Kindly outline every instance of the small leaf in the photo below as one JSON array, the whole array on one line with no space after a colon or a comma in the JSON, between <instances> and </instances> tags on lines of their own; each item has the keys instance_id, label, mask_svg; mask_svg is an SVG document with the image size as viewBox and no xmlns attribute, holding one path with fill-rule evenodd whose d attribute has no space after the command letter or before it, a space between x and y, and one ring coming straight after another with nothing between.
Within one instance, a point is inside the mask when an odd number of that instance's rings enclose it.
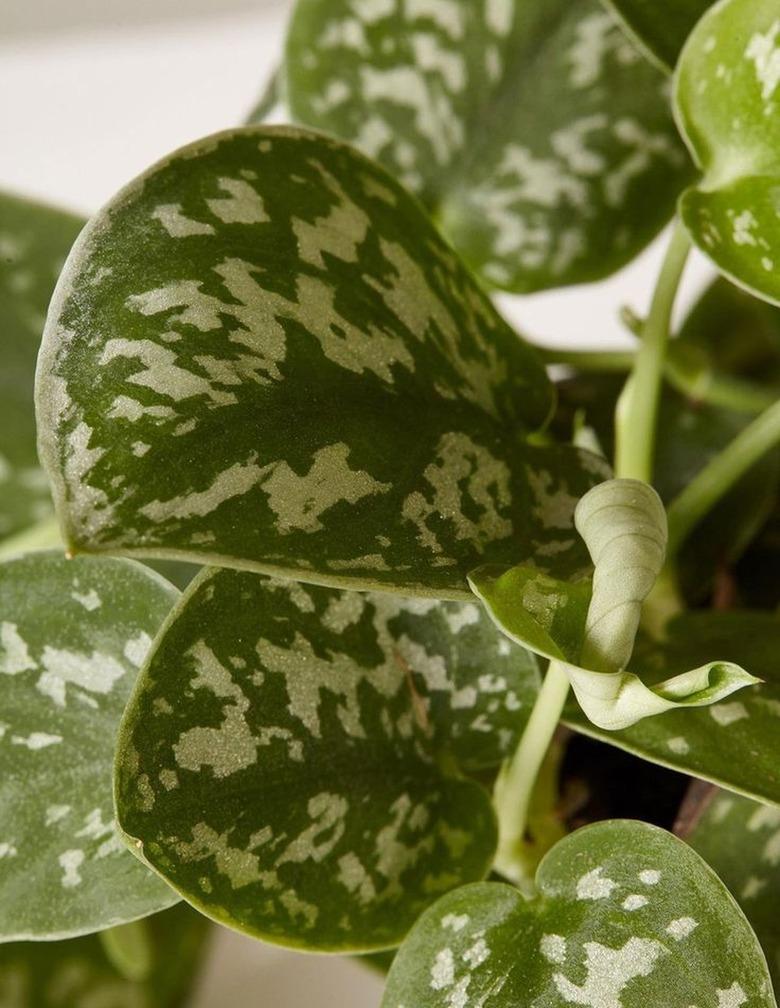
<instances>
[{"instance_id":1,"label":"small leaf","mask_svg":"<svg viewBox=\"0 0 780 1008\"><path fill-rule=\"evenodd\" d=\"M755 932L766 956L775 986L780 985L780 924L778 920L777 908L780 897L780 875L776 872L780 853L780 809L760 804L745 797L719 791L686 840L716 872L738 902Z\"/></svg>"},{"instance_id":2,"label":"small leaf","mask_svg":"<svg viewBox=\"0 0 780 1008\"><path fill-rule=\"evenodd\" d=\"M285 64L287 99L293 118L347 139L378 160L423 201L469 266L492 287L524 292L602 278L632 259L670 218L676 196L690 176L690 165L671 119L665 77L642 59L612 16L594 0L525 0L521 3L355 3L351 0L298 0L291 22Z\"/></svg>"},{"instance_id":3,"label":"small leaf","mask_svg":"<svg viewBox=\"0 0 780 1008\"><path fill-rule=\"evenodd\" d=\"M694 241L725 275L751 293L780 305L780 221L777 214L777 191L780 184L780 122L776 103L780 95L780 77L776 71L780 55L780 20L775 0L726 0L715 5L699 22L683 50L676 75L675 98L679 123L693 155L704 174L702 181L683 195L680 207L682 218Z\"/></svg>"},{"instance_id":4,"label":"small leaf","mask_svg":"<svg viewBox=\"0 0 780 1008\"><path fill-rule=\"evenodd\" d=\"M49 300L64 259L83 224L81 220L63 212L0 193L0 332L2 336L2 366L0 370L0 540L10 537L51 515L50 492L45 478L38 466L32 394L35 364Z\"/></svg>"},{"instance_id":5,"label":"small leaf","mask_svg":"<svg viewBox=\"0 0 780 1008\"><path fill-rule=\"evenodd\" d=\"M153 958L150 975L145 982L132 982L123 978L107 960L99 934L53 942L28 942L0 945L0 1003L5 1008L172 1008L183 1006L198 974L209 924L200 916L182 904L143 920L144 927L149 928Z\"/></svg>"},{"instance_id":6,"label":"small leaf","mask_svg":"<svg viewBox=\"0 0 780 1008\"><path fill-rule=\"evenodd\" d=\"M597 459L567 446L530 446L525 435L545 422L552 405L552 388L536 355L509 329L408 195L382 171L342 143L289 127L238 130L208 138L171 156L124 191L90 223L67 263L47 325L37 391L41 452L72 549L154 555L251 569L340 586L397 588L406 593L468 597L464 575L478 563L527 560L568 573L590 565L570 526L575 501L605 469Z\"/></svg>"},{"instance_id":7,"label":"small leaf","mask_svg":"<svg viewBox=\"0 0 780 1008\"><path fill-rule=\"evenodd\" d=\"M136 675L152 637L175 600L177 592L147 569L128 561L105 559L67 560L55 553L41 553L0 564L0 767L0 941L65 938L133 920L175 903L177 895L127 853L115 829L111 784L111 770L117 726Z\"/></svg>"},{"instance_id":8,"label":"small leaf","mask_svg":"<svg viewBox=\"0 0 780 1008\"><path fill-rule=\"evenodd\" d=\"M397 955L390 971L382 1008L447 1008L483 1004L492 1008L528 1008L574 1004L603 1008L685 1008L695 1005L723 1008L775 1008L766 963L754 933L725 887L695 852L669 834L642 822L610 821L582 829L558 843L541 863L537 873L538 896L528 901L515 889L499 883L481 883L464 887L443 897L421 917Z\"/></svg>"},{"instance_id":9,"label":"small leaf","mask_svg":"<svg viewBox=\"0 0 780 1008\"><path fill-rule=\"evenodd\" d=\"M536 687L536 670L488 624L474 604L409 601L384 594L371 596L266 579L250 573L219 571L200 576L185 596L144 670L120 732L116 793L119 820L131 846L192 904L218 921L276 943L322 951L365 951L396 945L424 907L444 891L488 872L495 848L495 820L488 794L477 783L455 776L453 756L474 767L496 761L516 743Z\"/></svg>"},{"instance_id":10,"label":"small leaf","mask_svg":"<svg viewBox=\"0 0 780 1008\"><path fill-rule=\"evenodd\" d=\"M625 728L641 719L683 706L692 707L709 705L758 680L736 665L720 661L710 662L648 688L637 675L624 671L630 660L642 606L662 567L666 542L666 516L659 497L651 487L637 480L611 480L594 487L580 500L575 513L576 526L588 546L595 568L591 583L569 584L553 581L520 566L502 574L487 566L472 573L469 582L495 622L511 639L542 655L563 664L582 710L595 725L606 730Z\"/></svg>"},{"instance_id":11,"label":"small leaf","mask_svg":"<svg viewBox=\"0 0 780 1008\"><path fill-rule=\"evenodd\" d=\"M772 613L746 612L692 612L676 618L666 626L667 640L661 644L639 636L631 665L644 680L650 683L673 676L685 669L711 662L716 656L749 669L764 681L741 692L737 698L724 700L707 709L671 711L658 718L650 718L619 732L603 731L594 726L573 703L567 707L566 721L571 727L651 761L708 780L763 801L780 804L780 733L780 681L777 658L780 648L780 621Z\"/></svg>"},{"instance_id":12,"label":"small leaf","mask_svg":"<svg viewBox=\"0 0 780 1008\"><path fill-rule=\"evenodd\" d=\"M674 68L684 43L699 19L713 4L715 0L605 0L607 6L613 9L631 35L659 67L668 71Z\"/></svg>"}]
</instances>

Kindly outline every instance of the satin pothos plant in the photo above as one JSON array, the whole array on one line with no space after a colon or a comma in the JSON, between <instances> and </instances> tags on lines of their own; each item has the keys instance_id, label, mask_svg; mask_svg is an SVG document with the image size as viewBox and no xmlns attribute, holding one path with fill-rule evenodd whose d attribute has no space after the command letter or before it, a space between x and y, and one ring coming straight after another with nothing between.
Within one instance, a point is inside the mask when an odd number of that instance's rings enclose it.
<instances>
[{"instance_id":1,"label":"satin pothos plant","mask_svg":"<svg viewBox=\"0 0 780 1008\"><path fill-rule=\"evenodd\" d=\"M0 1005L16 1008L166 1008L183 1003L205 945L206 919L300 951L365 954L389 972L383 1008L771 1008L780 971L780 673L780 539L780 11L775 0L332 0L298 0L281 68L253 121L177 150L127 186L89 222L9 196L0 199L0 317L3 335L0 525ZM493 300L604 277L631 260L671 220L667 250L646 319L624 312L636 351L597 351L584 318L581 348L545 350L510 329ZM692 244L721 272L674 334L672 308ZM35 388L38 458L30 392L41 331ZM281 104L287 125L265 122Z\"/></svg>"}]
</instances>

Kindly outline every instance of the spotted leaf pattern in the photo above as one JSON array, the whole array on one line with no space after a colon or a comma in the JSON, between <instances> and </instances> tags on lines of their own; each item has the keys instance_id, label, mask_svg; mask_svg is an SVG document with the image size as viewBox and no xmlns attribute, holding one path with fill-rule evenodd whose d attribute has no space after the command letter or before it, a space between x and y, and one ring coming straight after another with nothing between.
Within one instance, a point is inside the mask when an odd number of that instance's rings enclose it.
<instances>
[{"instance_id":1,"label":"spotted leaf pattern","mask_svg":"<svg viewBox=\"0 0 780 1008\"><path fill-rule=\"evenodd\" d=\"M187 1003L187 995L197 975L208 927L206 920L182 904L147 919L143 924L148 930L153 959L150 974L144 981L132 982L119 975L107 959L99 935L93 935L56 942L31 942L11 943L0 946L0 1003L6 1008L77 1008L177 1008Z\"/></svg>"},{"instance_id":2,"label":"spotted leaf pattern","mask_svg":"<svg viewBox=\"0 0 780 1008\"><path fill-rule=\"evenodd\" d=\"M780 744L778 740L778 718L780 714L780 678L776 661L780 648L780 619L768 612L699 612L689 612L671 621L666 628L667 641L660 643L639 636L631 663L645 681L653 683L716 658L742 665L763 681L706 709L671 711L619 731L603 731L592 725L572 703L566 710L566 721L571 727L653 762L717 783L723 787L766 802L780 805Z\"/></svg>"},{"instance_id":3,"label":"spotted leaf pattern","mask_svg":"<svg viewBox=\"0 0 780 1008\"><path fill-rule=\"evenodd\" d=\"M88 225L66 265L47 325L36 388L41 450L71 549L154 555L260 570L327 584L404 589L405 593L468 597L464 575L477 562L510 556L569 571L590 566L570 523L576 500L605 470L598 459L566 446L528 444L527 434L544 423L552 407L552 388L537 357L508 327L408 195L386 174L343 143L293 128L244 128L206 139L169 157L124 191Z\"/></svg>"},{"instance_id":4,"label":"spotted leaf pattern","mask_svg":"<svg viewBox=\"0 0 780 1008\"><path fill-rule=\"evenodd\" d=\"M780 16L775 0L729 0L716 4L699 22L683 50L676 75L675 102L679 123L691 151L704 176L700 183L684 192L680 206L682 219L697 245L727 277L755 295L780 305L780 223L777 212L777 191L780 184L780 117L776 114L780 95Z\"/></svg>"},{"instance_id":5,"label":"spotted leaf pattern","mask_svg":"<svg viewBox=\"0 0 780 1008\"><path fill-rule=\"evenodd\" d=\"M499 882L465 886L442 898L422 916L399 951L390 970L382 1008L449 1008L482 1004L495 1008L564 1007L571 1004L600 1008L686 1008L774 1008L775 1002L762 950L737 904L704 861L681 841L646 823L612 820L582 829L559 842L546 856L537 871L535 896L529 901L516 890Z\"/></svg>"},{"instance_id":6,"label":"spotted leaf pattern","mask_svg":"<svg viewBox=\"0 0 780 1008\"><path fill-rule=\"evenodd\" d=\"M64 260L83 223L75 216L0 192L0 342L2 346L2 365L0 375L0 540L14 535L52 515L48 482L38 466L33 405L33 374L49 301Z\"/></svg>"},{"instance_id":7,"label":"spotted leaf pattern","mask_svg":"<svg viewBox=\"0 0 780 1008\"><path fill-rule=\"evenodd\" d=\"M780 862L780 809L761 804L748 798L720 791L715 794L686 840L713 868L740 905L762 945L776 990L780 980L780 931L777 918L777 904L780 897L780 876L777 869Z\"/></svg>"},{"instance_id":8,"label":"spotted leaf pattern","mask_svg":"<svg viewBox=\"0 0 780 1008\"><path fill-rule=\"evenodd\" d=\"M668 71L674 68L684 43L698 21L713 4L714 0L604 0L614 10L630 34L655 62L663 69Z\"/></svg>"},{"instance_id":9,"label":"spotted leaf pattern","mask_svg":"<svg viewBox=\"0 0 780 1008\"><path fill-rule=\"evenodd\" d=\"M129 561L100 558L66 560L59 554L44 552L0 563L0 920L0 941L68 938L138 918L177 902L178 896L129 854L116 831L112 796L112 764L117 727L139 667L155 633L177 596L176 590L146 568Z\"/></svg>"},{"instance_id":10,"label":"spotted leaf pattern","mask_svg":"<svg viewBox=\"0 0 780 1008\"><path fill-rule=\"evenodd\" d=\"M493 765L514 748L538 687L532 658L502 638L474 603L447 603L338 591L225 570L203 574L191 587L157 643L123 723L117 759L116 791L119 820L130 844L192 904L215 919L272 942L317 950L362 951L397 945L420 911L442 892L487 873L495 848L495 822L488 793L456 770Z\"/></svg>"}]
</instances>

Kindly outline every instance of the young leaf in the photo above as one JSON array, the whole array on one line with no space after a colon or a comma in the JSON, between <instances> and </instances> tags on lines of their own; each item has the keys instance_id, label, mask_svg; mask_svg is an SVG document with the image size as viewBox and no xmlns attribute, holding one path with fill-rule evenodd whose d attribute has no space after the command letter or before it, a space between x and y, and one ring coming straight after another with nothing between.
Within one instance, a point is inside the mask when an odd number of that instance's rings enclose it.
<instances>
[{"instance_id":1,"label":"young leaf","mask_svg":"<svg viewBox=\"0 0 780 1008\"><path fill-rule=\"evenodd\" d=\"M176 598L176 591L147 569L128 561L105 559L66 560L59 554L39 553L0 564L0 768L0 941L65 938L132 920L175 903L177 895L130 856L116 833L111 786L115 732L137 671L154 634Z\"/></svg>"},{"instance_id":2,"label":"young leaf","mask_svg":"<svg viewBox=\"0 0 780 1008\"><path fill-rule=\"evenodd\" d=\"M684 43L699 19L713 4L715 0L605 0L607 6L613 9L630 34L658 66L667 71L674 68Z\"/></svg>"},{"instance_id":3,"label":"young leaf","mask_svg":"<svg viewBox=\"0 0 780 1008\"><path fill-rule=\"evenodd\" d=\"M41 448L71 549L164 555L345 586L398 588L406 593L468 597L464 575L479 562L531 559L540 566L568 572L590 566L570 524L575 502L604 469L595 458L565 446L530 446L524 435L544 422L552 406L552 388L536 355L509 329L409 196L380 169L342 143L289 127L237 130L209 138L171 156L125 190L89 224L66 265L47 326L36 389Z\"/></svg>"},{"instance_id":4,"label":"young leaf","mask_svg":"<svg viewBox=\"0 0 780 1008\"><path fill-rule=\"evenodd\" d=\"M589 548L595 565L592 583L569 584L543 577L525 567L516 567L504 573L488 566L471 573L470 584L498 626L513 640L550 659L563 663L583 713L599 728L611 731L628 727L642 719L680 706L693 707L709 705L758 680L735 664L713 661L648 687L637 675L624 670L630 660L642 605L662 567L666 540L666 514L655 490L637 480L610 480L593 488L578 504L575 514L577 528Z\"/></svg>"},{"instance_id":5,"label":"young leaf","mask_svg":"<svg viewBox=\"0 0 780 1008\"><path fill-rule=\"evenodd\" d=\"M594 0L525 0L521 3L355 3L350 0L298 0L288 38L285 70L287 100L294 118L354 142L420 196L464 260L491 286L525 292L604 277L631 259L669 219L676 196L690 175L689 163L671 119L664 76L642 59L611 15Z\"/></svg>"},{"instance_id":6,"label":"young leaf","mask_svg":"<svg viewBox=\"0 0 780 1008\"><path fill-rule=\"evenodd\" d=\"M659 764L720 784L724 787L770 803L780 804L780 747L778 729L780 709L780 682L777 659L780 648L780 620L771 613L745 612L697 612L681 615L666 626L667 641L658 643L639 636L631 666L649 683L675 675L679 671L709 662L717 656L747 668L765 681L741 692L738 697L721 702L705 710L671 711L660 717L650 718L619 732L598 730L572 703L567 709L565 722L573 728Z\"/></svg>"},{"instance_id":7,"label":"young leaf","mask_svg":"<svg viewBox=\"0 0 780 1008\"><path fill-rule=\"evenodd\" d=\"M775 0L726 0L715 5L699 22L683 50L676 75L675 100L679 123L695 160L704 173L700 184L687 190L680 203L681 216L695 243L727 277L757 296L780 305L780 221L777 214L776 195L780 180L780 119L775 112L780 90L780 76L776 70L780 59L780 21Z\"/></svg>"},{"instance_id":8,"label":"young leaf","mask_svg":"<svg viewBox=\"0 0 780 1008\"><path fill-rule=\"evenodd\" d=\"M143 672L120 733L116 776L117 816L131 846L192 904L218 921L273 942L320 951L363 951L396 945L422 909L444 891L487 873L495 848L495 821L489 797L479 785L455 775L453 755L474 766L494 761L513 744L529 710L522 705L536 678L515 648L511 654L472 604L424 605L428 617L422 620L420 603L384 595L372 596L275 581L247 573L221 571L204 574L184 597ZM480 730L495 737L492 742L473 742Z\"/></svg>"},{"instance_id":9,"label":"young leaf","mask_svg":"<svg viewBox=\"0 0 780 1008\"><path fill-rule=\"evenodd\" d=\"M0 371L0 541L51 515L50 495L46 480L38 466L32 396L34 369L49 300L64 259L83 224L81 220L63 212L0 193L0 326L3 353Z\"/></svg>"},{"instance_id":10,"label":"young leaf","mask_svg":"<svg viewBox=\"0 0 780 1008\"><path fill-rule=\"evenodd\" d=\"M0 945L0 1003L5 1008L146 1008L178 1008L186 1003L188 993L197 977L209 924L200 916L182 904L146 919L142 923L150 931L150 945L154 954L150 976L143 982L128 981L118 974L106 957L99 934L55 942L28 942Z\"/></svg>"},{"instance_id":11,"label":"young leaf","mask_svg":"<svg viewBox=\"0 0 780 1008\"><path fill-rule=\"evenodd\" d=\"M766 956L775 986L780 985L780 925L777 908L780 897L780 878L777 867L780 856L780 809L766 806L746 798L723 792L719 792L686 838L687 842L701 855L716 872L740 905L757 936Z\"/></svg>"},{"instance_id":12,"label":"young leaf","mask_svg":"<svg viewBox=\"0 0 780 1008\"><path fill-rule=\"evenodd\" d=\"M614 820L581 829L558 843L543 860L537 872L538 896L528 901L516 890L501 883L482 883L464 887L444 896L422 916L399 951L390 970L382 1008L449 1008L482 1004L495 1008L526 1008L575 1004L601 1008L688 1008L695 1005L723 1008L775 1008L765 958L753 932L728 891L697 854L670 834L644 823Z\"/></svg>"}]
</instances>

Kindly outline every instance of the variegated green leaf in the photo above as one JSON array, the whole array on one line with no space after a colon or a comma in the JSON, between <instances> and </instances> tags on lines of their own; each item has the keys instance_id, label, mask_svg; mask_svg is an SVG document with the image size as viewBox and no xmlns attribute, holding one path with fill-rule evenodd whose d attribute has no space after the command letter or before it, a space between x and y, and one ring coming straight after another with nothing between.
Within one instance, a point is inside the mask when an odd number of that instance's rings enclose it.
<instances>
[{"instance_id":1,"label":"variegated green leaf","mask_svg":"<svg viewBox=\"0 0 780 1008\"><path fill-rule=\"evenodd\" d=\"M286 97L294 119L349 139L383 164L426 203L445 234L471 267L491 286L524 292L603 277L630 260L670 217L675 198L691 172L671 118L664 76L643 60L611 15L594 0L412 0L298 0L288 37L285 76Z\"/></svg>"},{"instance_id":2,"label":"variegated green leaf","mask_svg":"<svg viewBox=\"0 0 780 1008\"><path fill-rule=\"evenodd\" d=\"M537 896L528 901L517 890L496 882L467 886L443 897L424 914L402 946L391 968L382 1008L465 1008L482 1004L491 1008L566 1008L569 1004L596 1008L773 1008L775 1004L765 959L753 932L728 891L696 853L671 835L644 823L615 820L582 829L561 841L548 853L537 871Z\"/></svg>"},{"instance_id":3,"label":"variegated green leaf","mask_svg":"<svg viewBox=\"0 0 780 1008\"><path fill-rule=\"evenodd\" d=\"M658 494L648 485L636 480L616 479L596 486L579 501L575 514L576 527L589 548L595 567L591 582L569 583L554 580L521 565L505 572L487 566L471 573L469 581L493 620L512 640L562 665L585 715L598 727L611 731L627 727L643 719L679 707L709 706L757 679L735 664L717 659L649 686L628 669L643 603L662 568L666 543L666 516Z\"/></svg>"},{"instance_id":4,"label":"variegated green leaf","mask_svg":"<svg viewBox=\"0 0 780 1008\"><path fill-rule=\"evenodd\" d=\"M757 296L780 305L780 220L777 213L777 192L780 185L780 117L777 113L780 88L780 15L775 0L727 0L717 4L700 20L683 51L676 74L675 101L679 123L690 148L704 175L700 183L683 194L680 214L694 241L725 275Z\"/></svg>"},{"instance_id":5,"label":"variegated green leaf","mask_svg":"<svg viewBox=\"0 0 780 1008\"><path fill-rule=\"evenodd\" d=\"M686 40L699 19L713 4L715 0L605 0L607 6L614 10L629 33L657 64L664 70L673 69Z\"/></svg>"},{"instance_id":6,"label":"variegated green leaf","mask_svg":"<svg viewBox=\"0 0 780 1008\"><path fill-rule=\"evenodd\" d=\"M765 681L707 709L671 711L615 733L596 728L572 703L567 709L566 720L571 727L649 760L716 783L724 787L767 802L780 805L780 679L777 657L780 652L780 619L768 612L692 612L676 618L666 627L667 640L661 644L639 636L631 665L649 684L717 659L738 663Z\"/></svg>"},{"instance_id":7,"label":"variegated green leaf","mask_svg":"<svg viewBox=\"0 0 780 1008\"><path fill-rule=\"evenodd\" d=\"M780 984L780 922L777 911L780 892L780 809L760 804L748 798L718 791L686 839L689 844L710 864L738 902L755 932L767 958L771 975L776 987Z\"/></svg>"},{"instance_id":8,"label":"variegated green leaf","mask_svg":"<svg viewBox=\"0 0 780 1008\"><path fill-rule=\"evenodd\" d=\"M177 895L138 863L124 847L116 832L112 798L112 767L116 730L138 669L156 631L178 593L146 568L128 561L101 558L68 560L55 553L39 553L0 564L0 941L66 938L131 920L175 903Z\"/></svg>"},{"instance_id":9,"label":"variegated green leaf","mask_svg":"<svg viewBox=\"0 0 780 1008\"><path fill-rule=\"evenodd\" d=\"M14 943L0 946L0 1004L5 1008L178 1008L186 1003L188 994L198 974L208 925L205 919L182 904L149 918L142 923L148 928L153 957L151 973L144 982L131 982L119 975L107 959L99 936L95 935L56 942Z\"/></svg>"},{"instance_id":10,"label":"variegated green leaf","mask_svg":"<svg viewBox=\"0 0 780 1008\"><path fill-rule=\"evenodd\" d=\"M513 744L528 712L527 697L535 688L535 672L516 648L509 651L471 603L424 604L387 595L364 595L271 580L249 573L221 571L203 575L184 597L143 673L120 734L116 791L119 820L131 846L195 906L217 920L273 942L318 950L357 951L396 945L422 909L444 890L487 873L495 848L495 822L488 794L477 784L456 775L454 756L475 766L494 761Z\"/></svg>"},{"instance_id":11,"label":"variegated green leaf","mask_svg":"<svg viewBox=\"0 0 780 1008\"><path fill-rule=\"evenodd\" d=\"M75 217L57 210L0 193L0 345L2 352L0 371L0 540L13 535L51 515L50 494L45 477L38 467L33 406L33 374L47 309L55 282L67 254L83 223Z\"/></svg>"},{"instance_id":12,"label":"variegated green leaf","mask_svg":"<svg viewBox=\"0 0 780 1008\"><path fill-rule=\"evenodd\" d=\"M571 527L574 504L604 469L596 458L565 446L531 446L525 435L544 422L552 404L552 389L537 356L508 328L409 196L381 170L346 145L303 130L278 128L238 130L204 140L171 156L125 190L89 224L65 268L46 331L37 391L42 458L54 483L59 509L71 549L152 554L248 568L336 585L396 587L410 593L466 597L465 574L479 562L531 559L539 566L572 573L590 564Z\"/></svg>"}]
</instances>

